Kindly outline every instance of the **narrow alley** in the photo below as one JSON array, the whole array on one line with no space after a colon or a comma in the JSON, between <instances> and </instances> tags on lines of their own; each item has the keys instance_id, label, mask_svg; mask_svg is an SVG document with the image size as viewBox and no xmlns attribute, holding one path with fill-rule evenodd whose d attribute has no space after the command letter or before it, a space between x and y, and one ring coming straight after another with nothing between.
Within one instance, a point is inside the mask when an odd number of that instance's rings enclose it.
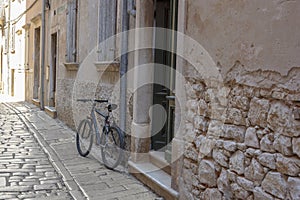
<instances>
[{"instance_id":1,"label":"narrow alley","mask_svg":"<svg viewBox=\"0 0 300 200\"><path fill-rule=\"evenodd\" d=\"M65 126L62 122L51 118L38 108L27 103L0 103L0 135L0 199L6 200L13 199L49 199L54 200L62 199L66 200L71 199L123 199L154 199L157 197L151 191L125 172L117 172L106 169L103 165L91 157L85 158L80 157L77 153L74 141L74 132Z\"/></svg>"},{"instance_id":2,"label":"narrow alley","mask_svg":"<svg viewBox=\"0 0 300 200\"><path fill-rule=\"evenodd\" d=\"M119 200L281 200L300 200L300 0L94 0L0 0L0 200L34 199Z\"/></svg>"}]
</instances>

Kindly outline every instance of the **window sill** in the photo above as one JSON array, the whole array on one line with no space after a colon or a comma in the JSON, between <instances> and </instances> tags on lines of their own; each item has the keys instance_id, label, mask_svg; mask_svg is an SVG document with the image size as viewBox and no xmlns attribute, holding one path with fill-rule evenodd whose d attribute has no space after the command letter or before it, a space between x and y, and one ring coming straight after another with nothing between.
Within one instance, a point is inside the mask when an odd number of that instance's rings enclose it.
<instances>
[{"instance_id":1,"label":"window sill","mask_svg":"<svg viewBox=\"0 0 300 200\"><path fill-rule=\"evenodd\" d=\"M75 62L72 62L68 63L64 63L64 65L68 71L78 71L79 65L80 64Z\"/></svg>"},{"instance_id":2,"label":"window sill","mask_svg":"<svg viewBox=\"0 0 300 200\"><path fill-rule=\"evenodd\" d=\"M120 63L115 61L103 61L99 62L95 62L94 64L98 72L117 72L119 71Z\"/></svg>"}]
</instances>

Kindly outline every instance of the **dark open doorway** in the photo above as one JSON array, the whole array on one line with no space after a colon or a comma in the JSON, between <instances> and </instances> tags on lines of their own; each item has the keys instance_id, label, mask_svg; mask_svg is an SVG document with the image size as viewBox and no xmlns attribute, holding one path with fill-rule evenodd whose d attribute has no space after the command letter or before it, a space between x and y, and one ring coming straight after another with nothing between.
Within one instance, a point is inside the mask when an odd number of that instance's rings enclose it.
<instances>
[{"instance_id":1,"label":"dark open doorway","mask_svg":"<svg viewBox=\"0 0 300 200\"><path fill-rule=\"evenodd\" d=\"M153 102L156 106L153 107L152 125L151 129L152 131L152 149L166 152L166 160L170 161L170 151L171 145L168 145L174 136L174 132L173 127L174 127L175 97L175 80L176 58L176 54L169 51L156 48L154 54L154 83L162 83L160 84L154 84L153 89ZM164 49L175 50L176 48L176 35L175 31L177 30L177 10L178 0L157 0L155 4L155 26L161 28L166 28L168 31L161 31L161 29L157 30L155 34L155 47L159 46Z\"/></svg>"},{"instance_id":2,"label":"dark open doorway","mask_svg":"<svg viewBox=\"0 0 300 200\"><path fill-rule=\"evenodd\" d=\"M56 101L55 102L56 88L56 78L57 60L57 33L53 33L52 35L51 33L51 56L50 73L50 88L49 93L50 91L49 98L49 106L51 107L55 107Z\"/></svg>"},{"instance_id":3,"label":"dark open doorway","mask_svg":"<svg viewBox=\"0 0 300 200\"><path fill-rule=\"evenodd\" d=\"M40 45L41 40L40 39L40 27L36 28L35 27L34 36L34 78L33 95L33 99L39 99L39 95L40 79Z\"/></svg>"}]
</instances>

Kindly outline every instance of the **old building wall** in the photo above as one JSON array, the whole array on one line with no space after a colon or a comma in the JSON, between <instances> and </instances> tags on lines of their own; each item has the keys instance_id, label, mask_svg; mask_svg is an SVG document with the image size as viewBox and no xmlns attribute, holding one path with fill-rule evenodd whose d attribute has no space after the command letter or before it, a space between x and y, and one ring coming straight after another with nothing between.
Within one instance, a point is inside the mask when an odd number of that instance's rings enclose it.
<instances>
[{"instance_id":1,"label":"old building wall","mask_svg":"<svg viewBox=\"0 0 300 200\"><path fill-rule=\"evenodd\" d=\"M51 79L47 80L47 93L49 106L53 106L55 102L55 109L57 113L58 118L64 121L68 125L72 127L73 125L72 110L71 101L72 97L71 93L73 88L73 80L76 74L76 71L70 71L66 68L64 64L66 61L66 50L67 46L66 42L67 38L67 29L68 5L68 1L59 0L61 1L53 1L51 4L51 8L48 12L48 19L46 23L47 27L47 66L48 73L50 76L51 65L54 66L53 59L53 46L55 42L52 37L56 35L57 39L57 43L56 72L55 94L51 95L51 87L55 87L50 83ZM51 73L54 73L53 69ZM53 98L53 100L50 99Z\"/></svg>"},{"instance_id":2,"label":"old building wall","mask_svg":"<svg viewBox=\"0 0 300 200\"><path fill-rule=\"evenodd\" d=\"M184 136L185 146L179 189L181 199L300 199L299 187L300 181L299 175L300 169L299 140L300 132L299 109L300 92L299 87L300 83L299 36L299 19L300 2L295 1L224 1L186 1L185 7L186 11L185 26L184 32L204 47L216 63L213 67L218 67L223 79L215 80L210 80L197 70L199 66L182 65L186 79L185 92L187 98Z\"/></svg>"},{"instance_id":3,"label":"old building wall","mask_svg":"<svg viewBox=\"0 0 300 200\"><path fill-rule=\"evenodd\" d=\"M36 1L32 0L28 0L27 2L26 0L26 8L28 8L32 5L33 5L31 9L26 13L26 28L28 36L28 42L25 51L29 52L28 53L27 58L25 58L27 67L26 66L25 83L25 100L31 102L33 98L34 73L34 29L37 27L41 26L41 21L40 23L41 15L41 5L42 1L40 0L35 3L34 2Z\"/></svg>"},{"instance_id":4,"label":"old building wall","mask_svg":"<svg viewBox=\"0 0 300 200\"><path fill-rule=\"evenodd\" d=\"M83 1L79 1L78 30L78 62L80 63L78 71L74 79L71 97L73 102L72 112L74 125L78 127L80 120L90 114L91 103L77 103L75 99L90 98L107 99L111 102L117 104L119 107L119 87L120 59L119 55L120 43L120 38L114 35L121 31L120 21L121 7L121 1L101 1L94 0L89 2ZM119 111L118 109L113 112L116 123L119 124ZM111 44L110 48L107 47L106 41ZM64 82L69 81L65 79Z\"/></svg>"},{"instance_id":5,"label":"old building wall","mask_svg":"<svg viewBox=\"0 0 300 200\"><path fill-rule=\"evenodd\" d=\"M25 85L24 87L25 79L24 56L25 36L24 31L21 29L25 22L25 18L24 14L19 20L18 17L26 9L26 5L25 1L15 1L11 3L11 14L10 19L12 20L11 24L10 41L10 58L9 56L10 62L9 62L11 73L10 71L11 78L10 87L11 89L10 94L20 100L24 100L25 92Z\"/></svg>"}]
</instances>

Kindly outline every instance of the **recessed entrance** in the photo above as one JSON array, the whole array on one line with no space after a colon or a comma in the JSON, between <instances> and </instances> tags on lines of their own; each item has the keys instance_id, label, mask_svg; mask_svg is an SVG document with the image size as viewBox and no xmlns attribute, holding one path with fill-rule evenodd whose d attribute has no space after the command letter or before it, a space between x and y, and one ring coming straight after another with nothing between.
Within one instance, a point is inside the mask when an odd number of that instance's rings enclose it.
<instances>
[{"instance_id":1,"label":"recessed entrance","mask_svg":"<svg viewBox=\"0 0 300 200\"><path fill-rule=\"evenodd\" d=\"M33 99L39 99L39 95L40 79L40 41L40 27L36 28L35 27L34 36L34 80L33 95Z\"/></svg>"},{"instance_id":2,"label":"recessed entrance","mask_svg":"<svg viewBox=\"0 0 300 200\"><path fill-rule=\"evenodd\" d=\"M51 56L50 73L50 82L49 99L49 106L51 107L55 107L55 103L56 87L56 77L57 59L57 33L53 33L51 36Z\"/></svg>"},{"instance_id":3,"label":"recessed entrance","mask_svg":"<svg viewBox=\"0 0 300 200\"><path fill-rule=\"evenodd\" d=\"M157 0L155 4L155 18L154 22L156 27L166 29L166 31L162 31L162 29L158 29L155 32L155 47L159 47L161 49L155 48L154 57L154 76L153 97L153 102L154 106L152 112L151 137L151 145L153 150L165 152L165 158L169 163L171 160L171 147L170 143L174 136L174 132L173 127L174 127L175 97L175 80L176 58L176 54L169 52L176 49L176 36L175 32L177 29L177 8L178 0ZM167 48L170 51L166 51Z\"/></svg>"}]
</instances>

